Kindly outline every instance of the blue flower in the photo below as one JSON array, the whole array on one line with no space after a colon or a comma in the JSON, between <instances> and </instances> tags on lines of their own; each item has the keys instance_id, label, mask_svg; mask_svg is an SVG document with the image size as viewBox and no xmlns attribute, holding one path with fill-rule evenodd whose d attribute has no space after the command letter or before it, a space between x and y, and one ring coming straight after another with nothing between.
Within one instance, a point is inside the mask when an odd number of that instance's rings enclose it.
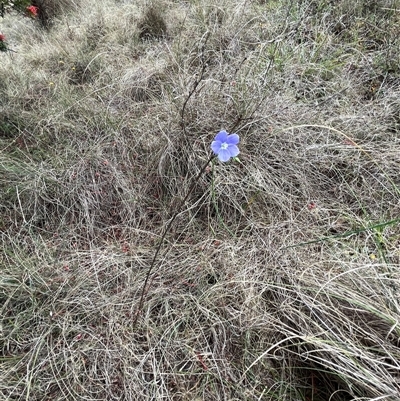
<instances>
[{"instance_id":1,"label":"blue flower","mask_svg":"<svg viewBox=\"0 0 400 401\"><path fill-rule=\"evenodd\" d=\"M230 158L235 157L239 154L239 150L237 146L239 142L239 135L235 134L228 134L225 130L221 130L216 136L211 144L211 148L213 152L217 155L220 161L225 162L229 160Z\"/></svg>"}]
</instances>

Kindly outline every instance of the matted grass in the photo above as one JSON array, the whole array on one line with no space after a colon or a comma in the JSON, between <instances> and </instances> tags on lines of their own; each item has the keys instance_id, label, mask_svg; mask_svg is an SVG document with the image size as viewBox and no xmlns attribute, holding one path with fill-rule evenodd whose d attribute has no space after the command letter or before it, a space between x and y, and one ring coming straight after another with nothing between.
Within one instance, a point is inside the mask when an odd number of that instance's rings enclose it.
<instances>
[{"instance_id":1,"label":"matted grass","mask_svg":"<svg viewBox=\"0 0 400 401\"><path fill-rule=\"evenodd\" d=\"M0 321L0 398L7 400L313 400L398 400L400 391L400 308L399 304L400 246L400 90L400 1L223 1L216 5L212 0L150 2L146 1L68 1L60 10L54 1L43 2L52 13L49 25L10 14L0 22L12 53L0 53L0 226L1 232ZM210 143L220 128L240 134L240 162L214 163L199 179L162 245L136 324L139 301L147 272L163 231L210 154Z\"/></svg>"}]
</instances>

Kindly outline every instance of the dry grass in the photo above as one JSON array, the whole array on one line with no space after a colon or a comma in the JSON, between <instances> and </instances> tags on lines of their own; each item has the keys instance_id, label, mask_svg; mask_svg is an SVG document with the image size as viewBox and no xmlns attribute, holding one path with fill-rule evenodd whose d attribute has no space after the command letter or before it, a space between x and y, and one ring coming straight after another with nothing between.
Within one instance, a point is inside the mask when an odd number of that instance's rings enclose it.
<instances>
[{"instance_id":1,"label":"dry grass","mask_svg":"<svg viewBox=\"0 0 400 401\"><path fill-rule=\"evenodd\" d=\"M400 125L399 0L349 1L221 1L218 6L211 0L146 2L77 0L58 10L55 2L47 2L52 22L44 31L38 22L8 15L0 24L14 53L0 54L0 227L1 231L0 324L0 398L7 400L280 400L300 401L398 400L400 391L399 263ZM202 176L166 238L137 324L133 325L145 276L164 228L208 157L213 136L222 128L241 135L240 162L217 163Z\"/></svg>"}]
</instances>

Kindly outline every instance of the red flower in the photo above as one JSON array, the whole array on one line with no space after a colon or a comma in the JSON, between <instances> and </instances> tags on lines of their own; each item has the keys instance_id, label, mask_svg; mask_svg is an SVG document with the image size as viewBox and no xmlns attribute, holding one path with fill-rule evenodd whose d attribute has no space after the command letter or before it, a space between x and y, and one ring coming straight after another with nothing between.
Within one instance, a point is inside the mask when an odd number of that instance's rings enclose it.
<instances>
[{"instance_id":1,"label":"red flower","mask_svg":"<svg viewBox=\"0 0 400 401\"><path fill-rule=\"evenodd\" d=\"M0 42L5 41L5 35L4 34L0 34L0 41L2 41Z\"/></svg>"},{"instance_id":2,"label":"red flower","mask_svg":"<svg viewBox=\"0 0 400 401\"><path fill-rule=\"evenodd\" d=\"M31 5L26 8L28 12L30 12L32 16L35 16L36 17L38 13L38 7Z\"/></svg>"}]
</instances>

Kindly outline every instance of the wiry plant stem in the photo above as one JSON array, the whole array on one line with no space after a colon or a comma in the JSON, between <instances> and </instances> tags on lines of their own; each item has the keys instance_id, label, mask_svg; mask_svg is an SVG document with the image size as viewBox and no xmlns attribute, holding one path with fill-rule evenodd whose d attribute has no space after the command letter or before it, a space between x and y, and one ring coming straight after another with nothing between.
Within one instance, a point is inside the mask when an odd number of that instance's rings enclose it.
<instances>
[{"instance_id":1,"label":"wiry plant stem","mask_svg":"<svg viewBox=\"0 0 400 401\"><path fill-rule=\"evenodd\" d=\"M155 252L149 268L146 275L142 289L138 307L133 323L133 327L136 326L143 304L147 286L151 275L155 267L157 258L161 250L162 245L165 238L172 226L181 209L189 197L199 179L209 164L217 155L211 155L198 174L192 183L186 195L177 207L176 211L166 226L160 240ZM185 139L191 147L191 143L188 141L185 120L185 114L187 103L196 91L198 86L203 79L207 67L207 63L204 59L205 46L209 38L210 34L208 32L201 50L201 54L202 68L199 77L195 82L192 89L189 93L184 102L181 111L181 121L183 133Z\"/></svg>"},{"instance_id":2,"label":"wiry plant stem","mask_svg":"<svg viewBox=\"0 0 400 401\"><path fill-rule=\"evenodd\" d=\"M185 204L199 179L206 169L209 164L217 155L212 154L209 158L193 181L186 195L179 204L175 212L172 217L169 221L164 230L158 245L155 252L149 268L146 275L145 280L143 285L139 302L136 314L133 323L133 327L135 327L137 323L141 310L143 306L144 299L149 279L156 265L156 261L159 254L161 250L162 245L166 236L170 230L176 218L179 214L184 204Z\"/></svg>"}]
</instances>

